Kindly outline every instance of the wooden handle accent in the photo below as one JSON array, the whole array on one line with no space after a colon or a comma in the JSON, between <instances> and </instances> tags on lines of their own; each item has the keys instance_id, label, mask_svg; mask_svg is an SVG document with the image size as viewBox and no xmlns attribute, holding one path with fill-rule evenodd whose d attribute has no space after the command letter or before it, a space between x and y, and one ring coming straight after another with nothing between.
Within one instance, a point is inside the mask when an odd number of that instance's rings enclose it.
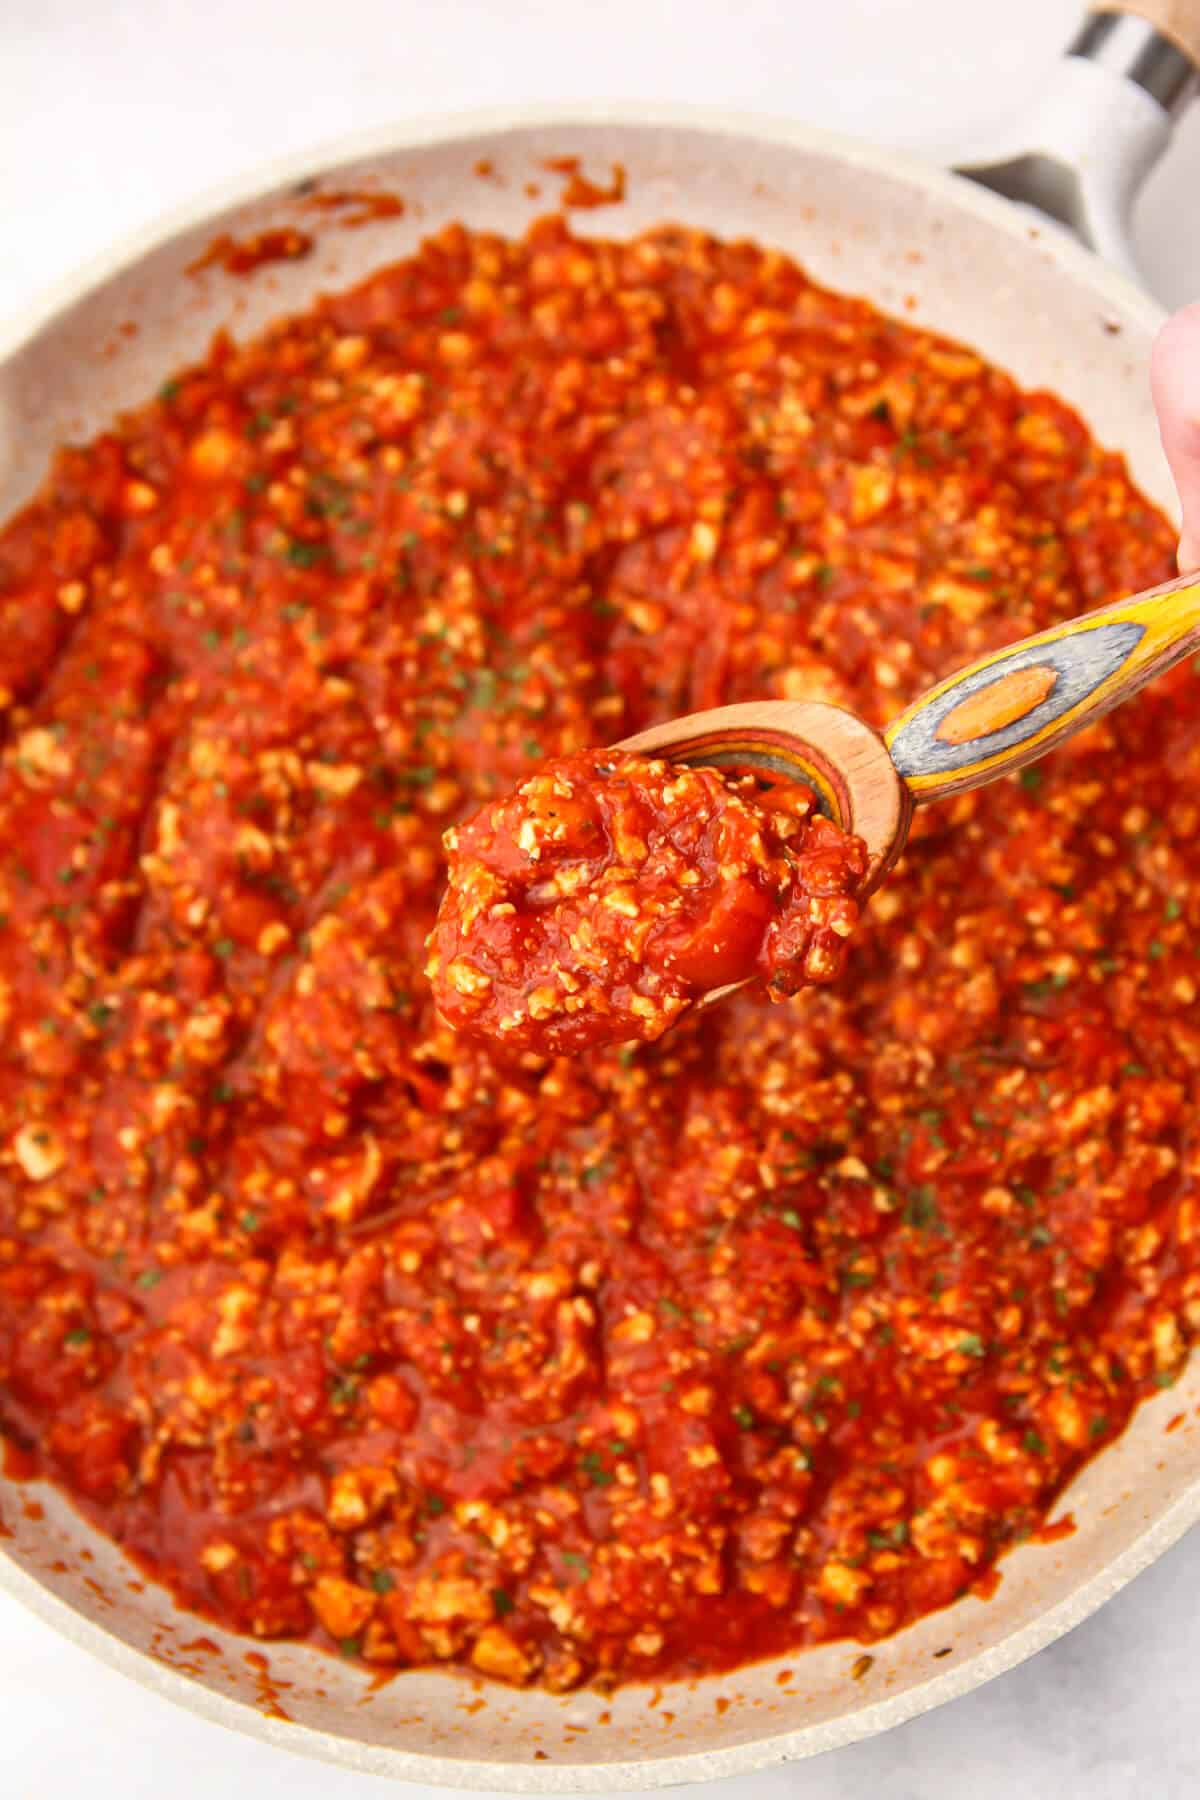
<instances>
[{"instance_id":1,"label":"wooden handle accent","mask_svg":"<svg viewBox=\"0 0 1200 1800\"><path fill-rule=\"evenodd\" d=\"M1078 617L983 658L934 687L899 716L885 732L885 741L896 768L917 804L981 786L1036 759L1137 692L1146 683L1200 647L1200 577L1195 572L1138 595Z\"/></svg>"},{"instance_id":2,"label":"wooden handle accent","mask_svg":"<svg viewBox=\"0 0 1200 1800\"><path fill-rule=\"evenodd\" d=\"M1200 68L1200 0L1097 0L1094 11L1127 14L1142 19L1155 29Z\"/></svg>"}]
</instances>

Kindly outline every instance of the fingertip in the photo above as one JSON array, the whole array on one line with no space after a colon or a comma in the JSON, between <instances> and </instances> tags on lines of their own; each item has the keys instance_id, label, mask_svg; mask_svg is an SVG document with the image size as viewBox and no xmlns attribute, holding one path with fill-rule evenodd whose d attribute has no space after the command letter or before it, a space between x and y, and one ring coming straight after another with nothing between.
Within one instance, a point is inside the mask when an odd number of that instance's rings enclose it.
<instances>
[{"instance_id":1,"label":"fingertip","mask_svg":"<svg viewBox=\"0 0 1200 1800\"><path fill-rule=\"evenodd\" d=\"M1196 302L1174 313L1160 329L1153 346L1151 356L1151 385L1156 406L1166 419L1173 420L1181 415L1200 411L1200 302Z\"/></svg>"},{"instance_id":2,"label":"fingertip","mask_svg":"<svg viewBox=\"0 0 1200 1800\"><path fill-rule=\"evenodd\" d=\"M1180 500L1182 532L1178 556L1179 569L1186 573L1200 566L1200 303L1195 303L1174 314L1162 327L1152 348L1150 378L1161 440Z\"/></svg>"}]
</instances>

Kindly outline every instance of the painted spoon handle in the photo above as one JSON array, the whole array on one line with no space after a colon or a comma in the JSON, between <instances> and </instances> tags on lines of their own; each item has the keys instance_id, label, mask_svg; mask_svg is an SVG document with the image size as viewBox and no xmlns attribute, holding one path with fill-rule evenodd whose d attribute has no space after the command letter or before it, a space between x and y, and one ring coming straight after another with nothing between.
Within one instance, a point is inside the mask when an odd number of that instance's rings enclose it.
<instances>
[{"instance_id":1,"label":"painted spoon handle","mask_svg":"<svg viewBox=\"0 0 1200 1800\"><path fill-rule=\"evenodd\" d=\"M1194 573L1058 625L983 658L935 686L899 715L883 735L895 766L918 805L981 786L1036 759L1137 692L1146 683L1200 647L1200 574Z\"/></svg>"}]
</instances>

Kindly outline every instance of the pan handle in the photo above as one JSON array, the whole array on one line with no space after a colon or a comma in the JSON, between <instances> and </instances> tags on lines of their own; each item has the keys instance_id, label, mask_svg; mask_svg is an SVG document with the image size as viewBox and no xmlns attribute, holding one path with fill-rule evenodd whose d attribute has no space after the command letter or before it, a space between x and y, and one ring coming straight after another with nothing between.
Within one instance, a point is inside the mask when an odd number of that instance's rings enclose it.
<instances>
[{"instance_id":1,"label":"pan handle","mask_svg":"<svg viewBox=\"0 0 1200 1800\"><path fill-rule=\"evenodd\" d=\"M1200 0L1102 0L1088 15L1066 54L1099 64L1142 88L1172 116L1179 112L1196 92L1200 65Z\"/></svg>"},{"instance_id":2,"label":"pan handle","mask_svg":"<svg viewBox=\"0 0 1200 1800\"><path fill-rule=\"evenodd\" d=\"M1007 198L1027 204L1065 226L1112 265L1141 281L1131 247L1130 219L1136 194L1169 142L1173 121L1200 89L1200 0L1098 0L1035 100L968 161L957 164L959 172Z\"/></svg>"}]
</instances>

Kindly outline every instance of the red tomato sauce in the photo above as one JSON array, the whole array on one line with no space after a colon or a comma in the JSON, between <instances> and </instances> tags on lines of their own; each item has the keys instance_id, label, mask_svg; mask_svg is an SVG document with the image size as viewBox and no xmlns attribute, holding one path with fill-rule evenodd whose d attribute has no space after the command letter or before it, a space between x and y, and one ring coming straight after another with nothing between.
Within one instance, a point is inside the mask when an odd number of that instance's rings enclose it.
<instances>
[{"instance_id":1,"label":"red tomato sauce","mask_svg":"<svg viewBox=\"0 0 1200 1800\"><path fill-rule=\"evenodd\" d=\"M361 226L404 216L407 205L401 196L386 190L370 188L352 189L318 189L300 202L308 210L340 214L339 223L347 229L355 229Z\"/></svg>"},{"instance_id":2,"label":"red tomato sauce","mask_svg":"<svg viewBox=\"0 0 1200 1800\"><path fill-rule=\"evenodd\" d=\"M508 796L446 833L449 883L430 942L429 974L440 1013L453 1027L494 1037L506 1047L559 1055L606 1043L657 1039L705 992L762 977L770 997L782 999L806 984L835 979L859 913L854 896L867 870L866 847L815 812L812 791L798 783L779 784L761 795L754 777L726 778L713 769L681 767L624 752L584 752L549 764Z\"/></svg>"},{"instance_id":3,"label":"red tomato sauce","mask_svg":"<svg viewBox=\"0 0 1200 1800\"><path fill-rule=\"evenodd\" d=\"M772 697L841 701L878 725L964 660L1169 573L1173 534L1067 406L1017 385L969 351L814 285L779 252L667 227L628 243L578 240L552 220L515 242L448 228L408 260L176 376L156 400L57 460L36 500L0 534L0 1419L8 1439L191 1608L257 1637L306 1637L384 1671L432 1661L550 1687L680 1676L839 1637L871 1642L984 1583L1006 1548L1036 1533L1067 1479L1182 1367L1199 1320L1200 686L1185 666L1019 779L929 809L850 941L843 979L773 1007L751 990L687 1016L659 1042L557 1058L493 1051L439 1022L422 965L445 875L441 835L544 764L717 703Z\"/></svg>"},{"instance_id":4,"label":"red tomato sauce","mask_svg":"<svg viewBox=\"0 0 1200 1800\"><path fill-rule=\"evenodd\" d=\"M219 266L232 275L247 276L272 263L299 260L310 254L315 241L311 235L290 226L270 229L239 239L224 233L213 239L201 255L188 265L188 273L198 273L210 267Z\"/></svg>"},{"instance_id":5,"label":"red tomato sauce","mask_svg":"<svg viewBox=\"0 0 1200 1800\"><path fill-rule=\"evenodd\" d=\"M564 208L579 209L592 209L622 203L626 192L626 169L619 162L612 165L610 180L607 187L590 179L582 172L580 157L574 156L563 156L546 159L543 165L549 172L567 176L559 202Z\"/></svg>"}]
</instances>

